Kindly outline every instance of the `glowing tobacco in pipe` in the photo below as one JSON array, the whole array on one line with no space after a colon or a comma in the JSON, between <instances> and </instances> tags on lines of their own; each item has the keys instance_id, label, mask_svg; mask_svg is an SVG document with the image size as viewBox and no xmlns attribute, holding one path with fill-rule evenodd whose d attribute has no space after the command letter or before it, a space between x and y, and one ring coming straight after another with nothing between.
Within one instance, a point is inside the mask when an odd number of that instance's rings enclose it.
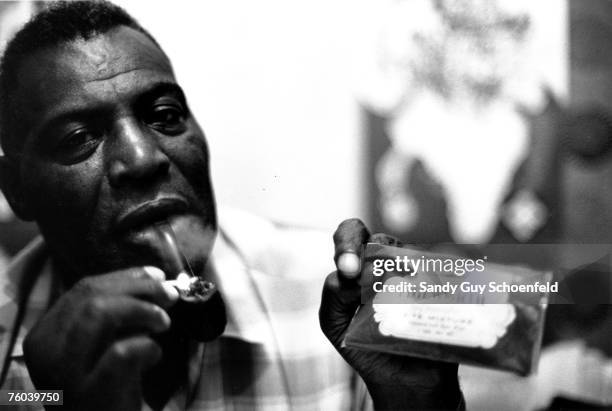
<instances>
[{"instance_id":1,"label":"glowing tobacco in pipe","mask_svg":"<svg viewBox=\"0 0 612 411\"><path fill-rule=\"evenodd\" d=\"M168 222L158 224L155 228L164 262L167 277L171 279L165 282L175 287L179 293L180 299L169 311L172 322L172 327L186 336L201 341L210 341L221 335L227 322L224 302L214 283L204 280L193 273L186 258L178 246L175 234Z\"/></svg>"}]
</instances>

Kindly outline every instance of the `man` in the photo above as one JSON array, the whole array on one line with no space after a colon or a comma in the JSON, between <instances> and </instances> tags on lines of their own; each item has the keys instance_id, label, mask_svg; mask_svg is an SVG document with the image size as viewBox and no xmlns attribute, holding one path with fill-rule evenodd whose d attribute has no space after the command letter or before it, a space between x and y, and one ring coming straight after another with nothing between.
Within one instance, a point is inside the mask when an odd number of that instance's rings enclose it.
<instances>
[{"instance_id":1,"label":"man","mask_svg":"<svg viewBox=\"0 0 612 411\"><path fill-rule=\"evenodd\" d=\"M65 409L110 410L157 409L331 409L363 407L358 384L329 345L322 345L310 324L316 323L315 299L319 253L316 245L304 252L304 244L321 244L318 234L280 232L270 224L234 213L219 234L214 198L208 171L208 153L205 138L176 81L169 60L152 37L122 10L107 3L73 1L53 5L26 25L7 46L0 73L2 146L6 155L0 161L2 188L15 212L23 219L37 221L43 236L15 261L5 276L0 316L3 320L3 389L63 389ZM363 379L378 409L435 408L458 409L461 405L456 366L342 349L343 333L359 302L357 251L370 236L361 222L352 219L340 226L335 236L337 260L345 269L327 277L320 309L320 324L327 337ZM225 334L211 343L197 343L173 330L169 313L179 297L176 289L163 282L169 269L156 231L159 224L171 227L179 247L194 273L216 282L225 298L229 320Z\"/></svg>"}]
</instances>

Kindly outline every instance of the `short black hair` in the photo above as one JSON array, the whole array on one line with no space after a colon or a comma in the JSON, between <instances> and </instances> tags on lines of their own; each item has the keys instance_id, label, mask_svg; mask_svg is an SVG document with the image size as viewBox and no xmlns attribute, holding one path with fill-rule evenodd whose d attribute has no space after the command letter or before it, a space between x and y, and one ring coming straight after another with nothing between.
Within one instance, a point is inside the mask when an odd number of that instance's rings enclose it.
<instances>
[{"instance_id":1,"label":"short black hair","mask_svg":"<svg viewBox=\"0 0 612 411\"><path fill-rule=\"evenodd\" d=\"M126 26L136 30L146 35L159 47L157 42L140 24L123 9L105 0L94 0L92 1L62 1L50 2L39 12L34 15L15 35L8 43L0 63L0 143L6 155L10 156L16 154L20 146L20 137L24 131L19 124L19 107L16 107L17 77L22 60L38 51L56 46L77 39L89 39L119 26Z\"/></svg>"}]
</instances>

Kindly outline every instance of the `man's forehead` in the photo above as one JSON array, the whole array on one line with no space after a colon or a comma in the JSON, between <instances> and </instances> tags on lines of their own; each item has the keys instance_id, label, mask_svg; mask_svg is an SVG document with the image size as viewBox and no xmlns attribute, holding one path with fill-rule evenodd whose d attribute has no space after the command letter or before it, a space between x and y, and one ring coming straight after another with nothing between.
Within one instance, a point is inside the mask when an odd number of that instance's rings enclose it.
<instances>
[{"instance_id":1,"label":"man's forehead","mask_svg":"<svg viewBox=\"0 0 612 411\"><path fill-rule=\"evenodd\" d=\"M87 84L107 80L135 70L141 70L153 72L173 78L171 64L163 51L144 34L129 27L122 26L87 39L79 38L55 47L38 52L25 60L20 75L20 85L28 91L48 92L50 87L57 93L57 85L62 85L67 88L83 86Z\"/></svg>"},{"instance_id":2,"label":"man's forehead","mask_svg":"<svg viewBox=\"0 0 612 411\"><path fill-rule=\"evenodd\" d=\"M157 83L175 83L171 65L163 51L145 34L124 25L87 39L80 38L33 54L25 59L20 67L19 82L16 93L17 105L20 109L21 124L28 129L24 131L26 137L41 130L50 122L57 118L79 110L95 110L101 103L108 107L119 104L146 92Z\"/></svg>"}]
</instances>

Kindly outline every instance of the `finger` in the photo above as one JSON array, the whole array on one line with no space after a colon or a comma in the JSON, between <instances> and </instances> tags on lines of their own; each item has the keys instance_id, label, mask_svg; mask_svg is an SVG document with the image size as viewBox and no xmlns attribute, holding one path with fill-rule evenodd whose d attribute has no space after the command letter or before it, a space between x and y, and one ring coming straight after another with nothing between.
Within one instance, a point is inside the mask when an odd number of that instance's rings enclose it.
<instances>
[{"instance_id":1,"label":"finger","mask_svg":"<svg viewBox=\"0 0 612 411\"><path fill-rule=\"evenodd\" d=\"M170 318L167 312L160 307L152 303L127 296L103 296L91 299L85 304L82 319L101 328L100 332L106 334L115 334L143 332L150 333L159 333L169 329L171 322Z\"/></svg>"},{"instance_id":2,"label":"finger","mask_svg":"<svg viewBox=\"0 0 612 411\"><path fill-rule=\"evenodd\" d=\"M369 232L363 222L358 219L350 219L342 222L337 229L333 236L335 248L334 258L339 274L341 278L352 279L358 277L361 269L361 253L363 246L369 237Z\"/></svg>"},{"instance_id":3,"label":"finger","mask_svg":"<svg viewBox=\"0 0 612 411\"><path fill-rule=\"evenodd\" d=\"M89 379L91 385L100 387L95 389L94 393L99 392L102 400L106 400L108 407L103 409L142 410L143 397L142 392L142 385L143 373L155 365L162 358L162 350L151 338L143 336L134 336L115 342L103 355Z\"/></svg>"},{"instance_id":4,"label":"finger","mask_svg":"<svg viewBox=\"0 0 612 411\"><path fill-rule=\"evenodd\" d=\"M136 267L107 274L96 276L88 277L78 282L76 286L77 292L95 296L100 295L129 295L147 300L164 308L169 308L178 301L179 295L176 288L164 282L165 274L159 268L153 267Z\"/></svg>"},{"instance_id":5,"label":"finger","mask_svg":"<svg viewBox=\"0 0 612 411\"><path fill-rule=\"evenodd\" d=\"M125 374L138 375L154 366L162 358L162 351L158 344L151 338L143 335L138 335L125 338L117 341L113 344L104 352L94 372L100 376L113 377L120 377Z\"/></svg>"},{"instance_id":6,"label":"finger","mask_svg":"<svg viewBox=\"0 0 612 411\"><path fill-rule=\"evenodd\" d=\"M93 367L97 360L113 341L128 335L143 334L156 334L166 331L170 328L171 321L168 314L161 308L151 303L127 296L102 296L86 300L79 309L80 314L73 316L73 320L68 329L65 339L69 344L67 348L80 366L87 368Z\"/></svg>"},{"instance_id":7,"label":"finger","mask_svg":"<svg viewBox=\"0 0 612 411\"><path fill-rule=\"evenodd\" d=\"M357 281L361 268L361 251L370 234L362 221L358 219L350 219L342 222L337 229L333 237L335 248L335 260L338 270L328 276L324 284L319 315L320 325L324 333L336 348L340 347L346 328L359 304L360 298L360 287Z\"/></svg>"},{"instance_id":8,"label":"finger","mask_svg":"<svg viewBox=\"0 0 612 411\"><path fill-rule=\"evenodd\" d=\"M361 288L356 281L344 282L337 272L333 272L327 277L324 284L319 313L319 320L322 331L338 350L341 346L347 328L354 314L360 303Z\"/></svg>"}]
</instances>

